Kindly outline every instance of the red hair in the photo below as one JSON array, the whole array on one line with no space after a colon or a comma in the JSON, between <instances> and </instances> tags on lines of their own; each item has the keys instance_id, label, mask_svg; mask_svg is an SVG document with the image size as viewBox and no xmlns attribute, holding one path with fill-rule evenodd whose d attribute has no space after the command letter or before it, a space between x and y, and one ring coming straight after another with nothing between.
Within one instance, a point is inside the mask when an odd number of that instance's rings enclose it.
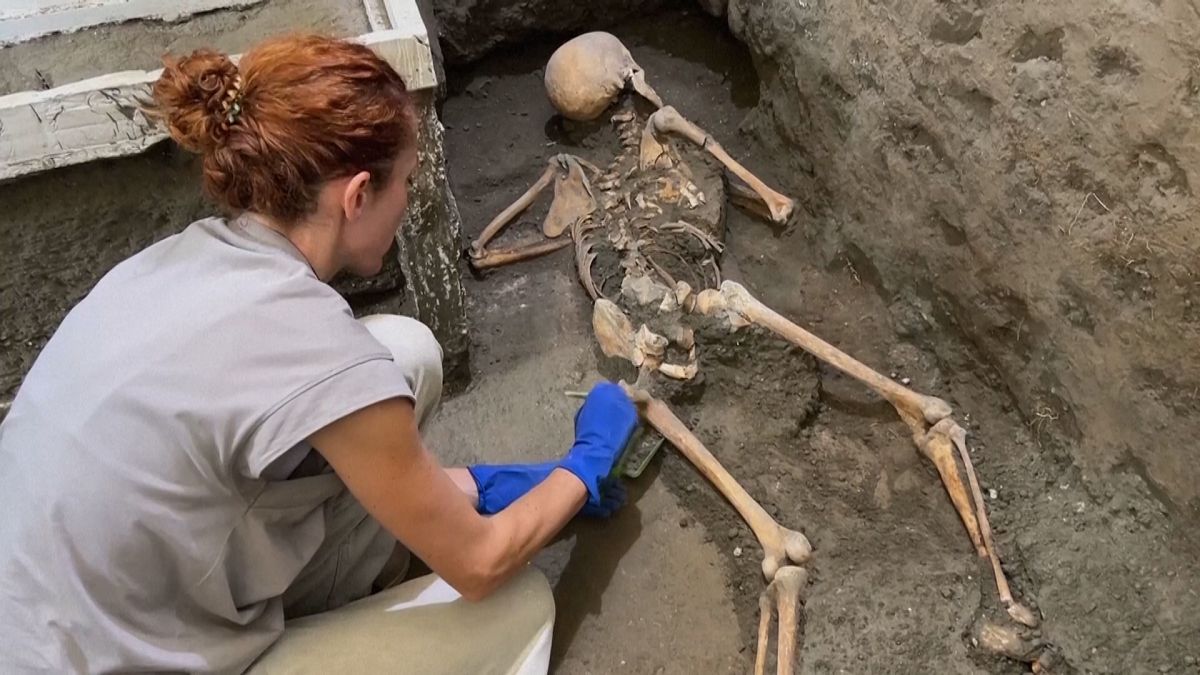
<instances>
[{"instance_id":1,"label":"red hair","mask_svg":"<svg viewBox=\"0 0 1200 675\"><path fill-rule=\"evenodd\" d=\"M165 125L172 138L183 147L202 156L204 189L213 200L232 213L250 210L290 224L313 211L321 183L367 170L377 185L387 181L397 156L416 142L416 125L412 101L400 76L366 46L314 35L296 35L268 40L246 53L237 66L225 55L204 48L182 58L164 57L164 71L154 86L148 113Z\"/></svg>"}]
</instances>

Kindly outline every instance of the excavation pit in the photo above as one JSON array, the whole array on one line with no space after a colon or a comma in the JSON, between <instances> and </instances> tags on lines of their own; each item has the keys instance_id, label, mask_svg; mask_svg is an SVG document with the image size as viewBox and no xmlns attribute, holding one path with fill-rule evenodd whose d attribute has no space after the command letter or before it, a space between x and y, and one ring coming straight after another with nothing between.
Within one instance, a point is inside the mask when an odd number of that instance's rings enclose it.
<instances>
[{"instance_id":1,"label":"excavation pit","mask_svg":"<svg viewBox=\"0 0 1200 675\"><path fill-rule=\"evenodd\" d=\"M1031 641L1083 672L1189 671L1199 624L1196 463L1190 460L1200 378L1194 358L1195 23L1175 22L1171 40L1141 28L1170 17L1093 16L1089 5L1071 2L1036 17L1029 9L919 3L921 11L894 12L875 4L704 3L725 10L720 19L689 3L614 20L631 9L622 1L555 14L533 3L433 3L447 55L446 98L436 106L444 126L446 169L462 220L455 255L562 152L603 163L621 141L609 123L571 123L557 116L544 95L543 70L550 53L573 34L596 29L612 31L644 69L662 99L716 138L734 158L796 203L796 213L784 226L767 222L734 205L726 210L720 273L744 285L768 305L894 380L951 402L971 441L998 548L1016 595L1043 621ZM660 393L754 499L784 526L803 531L814 545L799 645L799 672L1024 672L1020 660L982 650L975 641L985 620L1002 618L990 569L978 559L933 467L916 451L904 422L864 386L761 332L699 333L708 348L700 382ZM554 662L557 672L748 672L755 658L761 552L741 518L677 452L666 448L631 489L631 504L612 522L578 522L535 562L551 576L558 604ZM196 187L196 164L167 143L145 153L29 175L0 185L0 395L12 395L43 341L94 281L120 259L213 211ZM601 377L630 377L628 365L603 356L592 337L592 300L579 282L570 249L472 276L464 259L456 265L466 289L470 372L464 360L456 380L465 391L446 400L428 443L448 463L557 456L568 442L575 403L564 395ZM11 92L98 74L76 46L61 60L48 38L25 51L0 50L0 81ZM405 311L414 296L397 264L388 277L358 283L357 311ZM270 0L249 22L210 15L214 39L230 39L271 7L299 10L337 3ZM539 233L549 195L522 216L501 242ZM160 50L163 37L123 40L145 52ZM337 27L347 33L364 30L361 17ZM109 28L113 35L133 35L136 25Z\"/></svg>"},{"instance_id":2,"label":"excavation pit","mask_svg":"<svg viewBox=\"0 0 1200 675\"><path fill-rule=\"evenodd\" d=\"M1174 542L1158 582L1181 591L1192 543L1166 516L1156 484L1128 472L1090 475L1092 448L1059 434L1060 409L1013 402L1027 390L998 379L992 343L961 322L953 290L935 290L921 270L877 257L901 234L885 221L856 239L842 229L852 183L830 186L821 166L844 178L867 173L873 158L823 157L828 147L858 142L845 136L854 99L827 75L818 81L801 69L825 67L799 47L797 72L808 77L801 92L777 53L754 53L769 41L769 22L758 15L749 49L719 21L686 7L604 26L624 42L661 98L710 134L751 171L797 201L797 217L781 228L733 206L727 210L722 271L775 309L896 381L947 400L963 418L1002 560L1016 596L1041 616L1041 626L998 654L979 647L979 636L1006 619L987 563L977 558L932 465L919 454L891 405L850 378L756 334L714 345L727 355L675 400L685 423L780 524L805 531L816 549L800 642L801 672L1022 672L1032 654L1047 653L1043 664L1113 672L1147 663L1183 664L1189 654L1176 638L1200 616L1162 594L1128 603L1138 593L1126 570L1157 567L1158 559L1141 548L1153 541ZM460 42L444 112L451 182L463 213L465 245L539 178L551 156L570 152L602 167L620 143L619 129L605 121L577 124L555 114L543 91L544 65L555 49L574 33L540 36L537 11L505 36ZM568 249L470 278L475 376L481 382L460 406L482 405L502 380L516 387L516 398L554 411L556 388L577 389L589 376L632 377L630 364L604 357L591 338L591 304ZM706 547L685 554L690 567L709 566L715 549L738 620L739 651L731 667L714 643L693 647L677 661L626 645L636 670L680 672L690 667L746 672L753 663L762 580L756 539L726 501L676 452L664 452L656 475L682 507L687 532L703 526ZM649 601L630 606L599 590L591 601L571 600L560 586L567 626L587 625L612 640L625 637L597 616L627 623L647 620ZM883 140L884 153L896 144L914 160L943 151L935 134L900 129ZM499 243L518 244L538 234L551 199L548 191L513 223ZM922 240L923 256L957 262L964 239L950 224ZM672 645L697 644L717 627L685 619L658 634ZM580 665L587 646L560 642L556 654L565 671L621 665L599 656ZM663 577L601 556L600 569ZM785 353L808 379L789 377L778 364ZM1160 619L1175 627L1160 634L1135 628ZM510 42L481 58L471 44ZM459 37L470 30L452 19L442 32ZM1109 540L1113 522L1122 522L1119 545ZM888 185L866 182L859 189L871 195ZM515 416L525 404L495 404ZM1081 583L1080 568L1102 581ZM660 601L658 589L641 587L648 598ZM603 545L579 541L588 553ZM542 17L550 28L562 17Z\"/></svg>"}]
</instances>

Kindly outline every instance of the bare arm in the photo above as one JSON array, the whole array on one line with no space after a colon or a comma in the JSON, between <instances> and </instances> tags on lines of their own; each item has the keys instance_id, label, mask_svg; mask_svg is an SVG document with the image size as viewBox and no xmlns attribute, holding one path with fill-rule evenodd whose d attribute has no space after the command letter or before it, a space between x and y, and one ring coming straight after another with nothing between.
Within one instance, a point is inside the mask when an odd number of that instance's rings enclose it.
<instances>
[{"instance_id":1,"label":"bare arm","mask_svg":"<svg viewBox=\"0 0 1200 675\"><path fill-rule=\"evenodd\" d=\"M473 506L477 507L479 500L478 488L474 479L466 467L445 468L446 473L463 494L467 496Z\"/></svg>"},{"instance_id":2,"label":"bare arm","mask_svg":"<svg viewBox=\"0 0 1200 675\"><path fill-rule=\"evenodd\" d=\"M508 508L489 518L475 512L476 500L464 494L463 477L474 493L474 482L464 469L446 471L422 445L410 401L394 398L362 409L317 431L310 439L367 511L469 601L485 598L521 568L573 517L587 499L587 490L579 479L565 470L558 470Z\"/></svg>"}]
</instances>

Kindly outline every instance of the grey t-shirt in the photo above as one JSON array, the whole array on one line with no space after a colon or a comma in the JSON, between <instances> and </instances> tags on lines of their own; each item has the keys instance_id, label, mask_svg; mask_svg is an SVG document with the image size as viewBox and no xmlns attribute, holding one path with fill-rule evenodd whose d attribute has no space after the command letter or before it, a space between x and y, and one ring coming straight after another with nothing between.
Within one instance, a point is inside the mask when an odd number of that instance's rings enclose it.
<instances>
[{"instance_id":1,"label":"grey t-shirt","mask_svg":"<svg viewBox=\"0 0 1200 675\"><path fill-rule=\"evenodd\" d=\"M119 264L68 314L29 372L0 431L0 672L142 670L241 671L276 639L284 624L280 596L316 551L324 535L323 503L345 488L334 474L271 481L296 463L305 438L327 424L369 404L394 396L413 396L391 356L352 315L347 303L315 274L288 240L253 220L201 220Z\"/></svg>"}]
</instances>

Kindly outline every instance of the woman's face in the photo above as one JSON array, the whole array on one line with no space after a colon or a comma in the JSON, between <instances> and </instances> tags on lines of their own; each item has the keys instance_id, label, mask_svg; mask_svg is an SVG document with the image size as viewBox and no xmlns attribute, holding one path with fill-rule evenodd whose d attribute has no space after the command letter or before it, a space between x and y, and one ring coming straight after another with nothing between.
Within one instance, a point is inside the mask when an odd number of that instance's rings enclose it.
<instances>
[{"instance_id":1,"label":"woman's face","mask_svg":"<svg viewBox=\"0 0 1200 675\"><path fill-rule=\"evenodd\" d=\"M370 276L376 274L382 269L384 257L390 248L408 205L410 180L417 164L417 154L415 146L401 152L395 161L389 180L382 186L373 186L365 191L363 205L356 218L347 222L342 231L341 251L344 268L359 276Z\"/></svg>"}]
</instances>

